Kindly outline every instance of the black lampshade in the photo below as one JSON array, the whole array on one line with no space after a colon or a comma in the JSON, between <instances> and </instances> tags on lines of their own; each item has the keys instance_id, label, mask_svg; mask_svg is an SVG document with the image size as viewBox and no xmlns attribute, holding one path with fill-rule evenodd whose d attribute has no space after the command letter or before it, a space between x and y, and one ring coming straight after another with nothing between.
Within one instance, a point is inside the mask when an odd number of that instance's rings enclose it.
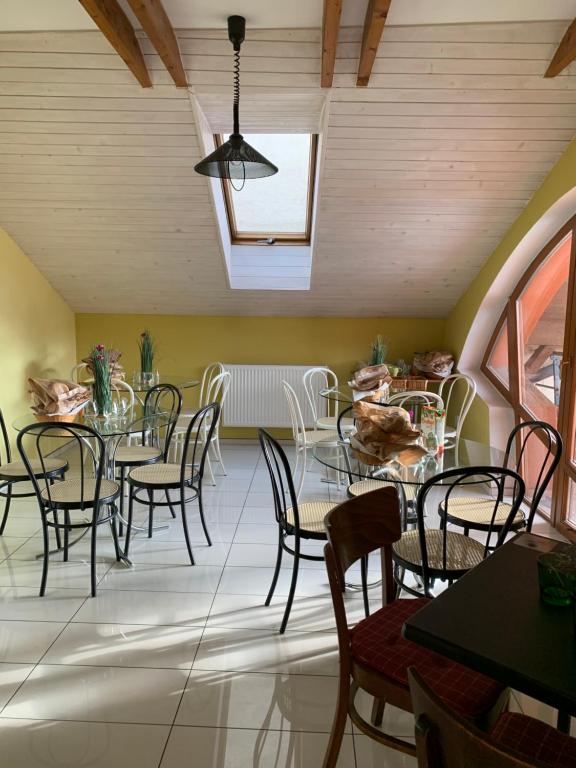
<instances>
[{"instance_id":1,"label":"black lampshade","mask_svg":"<svg viewBox=\"0 0 576 768\"><path fill-rule=\"evenodd\" d=\"M239 121L240 79L239 71L240 65L240 50L241 44L244 40L245 28L245 19L240 16L229 16L228 21L228 34L234 49L234 89L233 112L233 131L228 140L195 166L195 171L206 176L241 181L241 186L237 190L241 190L246 179L255 179L274 175L279 169L245 141L240 133Z\"/></svg>"},{"instance_id":2,"label":"black lampshade","mask_svg":"<svg viewBox=\"0 0 576 768\"><path fill-rule=\"evenodd\" d=\"M245 141L241 134L232 134L229 139L195 166L195 171L206 176L243 181L247 179L254 179L274 175L279 169Z\"/></svg>"}]
</instances>

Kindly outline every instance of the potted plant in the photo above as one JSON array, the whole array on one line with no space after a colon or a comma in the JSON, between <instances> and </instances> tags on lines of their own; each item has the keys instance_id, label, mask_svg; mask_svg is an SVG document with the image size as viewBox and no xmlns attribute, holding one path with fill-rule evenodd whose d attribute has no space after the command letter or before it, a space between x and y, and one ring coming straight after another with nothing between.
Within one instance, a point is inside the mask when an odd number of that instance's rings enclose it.
<instances>
[{"instance_id":1,"label":"potted plant","mask_svg":"<svg viewBox=\"0 0 576 768\"><path fill-rule=\"evenodd\" d=\"M99 415L106 416L110 414L112 409L111 376L110 371L110 361L109 352L103 344L97 344L91 349L89 366L93 376L92 392L93 396L93 402Z\"/></svg>"},{"instance_id":2,"label":"potted plant","mask_svg":"<svg viewBox=\"0 0 576 768\"><path fill-rule=\"evenodd\" d=\"M139 344L140 358L140 373L141 381L144 386L153 386L157 381L157 376L154 371L155 346L150 331L147 329L140 334Z\"/></svg>"}]
</instances>

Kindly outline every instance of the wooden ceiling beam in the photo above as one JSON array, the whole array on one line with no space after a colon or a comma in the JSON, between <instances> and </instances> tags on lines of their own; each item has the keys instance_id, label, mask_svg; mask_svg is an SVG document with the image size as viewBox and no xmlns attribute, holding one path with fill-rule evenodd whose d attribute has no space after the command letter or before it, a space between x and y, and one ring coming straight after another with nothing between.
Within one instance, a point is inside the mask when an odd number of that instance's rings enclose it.
<instances>
[{"instance_id":1,"label":"wooden ceiling beam","mask_svg":"<svg viewBox=\"0 0 576 768\"><path fill-rule=\"evenodd\" d=\"M569 26L564 35L544 75L545 79L554 77L564 70L576 57L576 19Z\"/></svg>"},{"instance_id":2,"label":"wooden ceiling beam","mask_svg":"<svg viewBox=\"0 0 576 768\"><path fill-rule=\"evenodd\" d=\"M321 87L328 88L332 86L335 64L336 53L342 8L342 0L324 0L323 20L322 31L322 57L321 80Z\"/></svg>"},{"instance_id":3,"label":"wooden ceiling beam","mask_svg":"<svg viewBox=\"0 0 576 768\"><path fill-rule=\"evenodd\" d=\"M128 0L130 7L142 26L175 83L179 87L188 87L187 78L181 58L177 39L170 21L160 0Z\"/></svg>"},{"instance_id":4,"label":"wooden ceiling beam","mask_svg":"<svg viewBox=\"0 0 576 768\"><path fill-rule=\"evenodd\" d=\"M368 85L372 69L384 28L392 0L369 0L365 20L361 50L358 69L357 81L356 85L363 87Z\"/></svg>"},{"instance_id":5,"label":"wooden ceiling beam","mask_svg":"<svg viewBox=\"0 0 576 768\"><path fill-rule=\"evenodd\" d=\"M134 75L142 87L151 87L152 83L146 67L145 61L133 28L128 18L116 0L78 0L82 5Z\"/></svg>"}]
</instances>

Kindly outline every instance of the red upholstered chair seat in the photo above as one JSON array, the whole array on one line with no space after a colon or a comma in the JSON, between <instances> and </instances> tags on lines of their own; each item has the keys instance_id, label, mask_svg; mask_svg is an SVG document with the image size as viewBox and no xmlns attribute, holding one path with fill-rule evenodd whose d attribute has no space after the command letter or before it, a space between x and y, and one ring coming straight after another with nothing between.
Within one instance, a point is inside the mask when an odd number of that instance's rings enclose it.
<instances>
[{"instance_id":1,"label":"red upholstered chair seat","mask_svg":"<svg viewBox=\"0 0 576 768\"><path fill-rule=\"evenodd\" d=\"M516 713L503 713L490 733L492 739L505 749L510 750L520 755L529 761L536 760L549 768L576 768L576 739L560 732L553 727L531 717Z\"/></svg>"},{"instance_id":2,"label":"red upholstered chair seat","mask_svg":"<svg viewBox=\"0 0 576 768\"><path fill-rule=\"evenodd\" d=\"M505 687L487 677L420 646L402 637L402 628L405 621L431 601L426 598L412 599L399 599L382 608L359 623L352 631L351 653L356 661L386 677L395 683L408 687L407 669L413 665L425 681L450 707L463 716L473 718L489 710Z\"/></svg>"}]
</instances>

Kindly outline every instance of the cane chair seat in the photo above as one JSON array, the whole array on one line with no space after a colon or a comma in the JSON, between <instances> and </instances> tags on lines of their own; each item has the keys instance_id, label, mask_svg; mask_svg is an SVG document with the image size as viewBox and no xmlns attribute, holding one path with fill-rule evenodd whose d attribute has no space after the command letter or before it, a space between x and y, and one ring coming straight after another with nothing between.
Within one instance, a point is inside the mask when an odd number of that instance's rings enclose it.
<instances>
[{"instance_id":1,"label":"cane chair seat","mask_svg":"<svg viewBox=\"0 0 576 768\"><path fill-rule=\"evenodd\" d=\"M95 499L96 483L95 478L84 478L83 482L79 477L52 484L49 488L42 488L41 493L42 500L47 503L51 501L53 505L65 507L92 507L97 500L104 504L114 501L120 495L120 487L118 483L105 479L101 480L98 499Z\"/></svg>"},{"instance_id":2,"label":"cane chair seat","mask_svg":"<svg viewBox=\"0 0 576 768\"><path fill-rule=\"evenodd\" d=\"M327 513L337 505L336 503L327 501L310 501L298 503L299 526L301 532L325 533L324 520ZM291 507L286 510L286 518L290 526L295 526L293 507Z\"/></svg>"},{"instance_id":3,"label":"cane chair seat","mask_svg":"<svg viewBox=\"0 0 576 768\"><path fill-rule=\"evenodd\" d=\"M336 431L330 431L326 429L313 429L311 430L306 430L305 433L298 434L296 437L297 442L300 444L312 445L320 441L328 442L332 440L336 442L340 439Z\"/></svg>"},{"instance_id":4,"label":"cane chair seat","mask_svg":"<svg viewBox=\"0 0 576 768\"><path fill-rule=\"evenodd\" d=\"M154 446L120 446L116 451L114 458L116 464L121 465L128 466L157 461L162 457L162 451Z\"/></svg>"},{"instance_id":5,"label":"cane chair seat","mask_svg":"<svg viewBox=\"0 0 576 768\"><path fill-rule=\"evenodd\" d=\"M505 689L504 685L406 639L401 635L405 621L431 601L427 598L411 599L398 599L380 609L361 621L351 630L351 653L354 660L360 664L371 669L398 685L408 686L407 669L414 666L425 681L449 706L463 716L473 718L478 716L489 709Z\"/></svg>"},{"instance_id":6,"label":"cane chair seat","mask_svg":"<svg viewBox=\"0 0 576 768\"><path fill-rule=\"evenodd\" d=\"M562 733L555 728L541 721L519 713L508 712L501 715L491 732L490 736L500 747L520 755L530 762L537 760L538 764L550 768L576 768L576 739Z\"/></svg>"},{"instance_id":7,"label":"cane chair seat","mask_svg":"<svg viewBox=\"0 0 576 768\"><path fill-rule=\"evenodd\" d=\"M337 426L338 418L337 416L326 416L324 417L320 417L316 420L315 424L317 428L324 431L327 430L336 430ZM354 425L354 420L351 418L342 418L340 424L342 431L349 431L353 429Z\"/></svg>"},{"instance_id":8,"label":"cane chair seat","mask_svg":"<svg viewBox=\"0 0 576 768\"><path fill-rule=\"evenodd\" d=\"M349 495L356 497L387 486L394 487L398 485L390 481L371 479L357 481L349 485L347 490ZM414 501L416 494L416 490L414 486L410 485L404 485L403 488L406 501Z\"/></svg>"},{"instance_id":9,"label":"cane chair seat","mask_svg":"<svg viewBox=\"0 0 576 768\"><path fill-rule=\"evenodd\" d=\"M460 572L469 570L482 562L484 558L485 546L474 539L456 532L446 531L446 570ZM404 563L414 565L418 568L422 563L422 555L418 530L411 530L403 533L399 541L393 544L393 550L394 556ZM440 571L444 570L443 551L443 530L430 529L425 532L429 569Z\"/></svg>"},{"instance_id":10,"label":"cane chair seat","mask_svg":"<svg viewBox=\"0 0 576 768\"><path fill-rule=\"evenodd\" d=\"M181 464L177 463L160 463L156 464L151 464L133 469L129 474L128 478L131 483L146 486L166 487L167 486L178 487L180 483L182 468Z\"/></svg>"},{"instance_id":11,"label":"cane chair seat","mask_svg":"<svg viewBox=\"0 0 576 768\"><path fill-rule=\"evenodd\" d=\"M44 462L44 470L40 460L34 460L30 462L33 473L35 477L41 477L55 473L65 472L68 468L68 462L64 460L54 459L46 459ZM0 479L5 480L24 480L29 476L23 461L14 461L0 466Z\"/></svg>"},{"instance_id":12,"label":"cane chair seat","mask_svg":"<svg viewBox=\"0 0 576 768\"><path fill-rule=\"evenodd\" d=\"M464 526L490 526L494 514L493 527L502 527L508 518L512 508L510 503L501 500L497 505L496 512L494 516L495 500L476 496L456 497L450 499L448 506L448 518L460 522ZM521 510L515 515L514 528L525 525L525 516ZM441 502L439 509L442 516L446 516L445 502Z\"/></svg>"}]
</instances>

